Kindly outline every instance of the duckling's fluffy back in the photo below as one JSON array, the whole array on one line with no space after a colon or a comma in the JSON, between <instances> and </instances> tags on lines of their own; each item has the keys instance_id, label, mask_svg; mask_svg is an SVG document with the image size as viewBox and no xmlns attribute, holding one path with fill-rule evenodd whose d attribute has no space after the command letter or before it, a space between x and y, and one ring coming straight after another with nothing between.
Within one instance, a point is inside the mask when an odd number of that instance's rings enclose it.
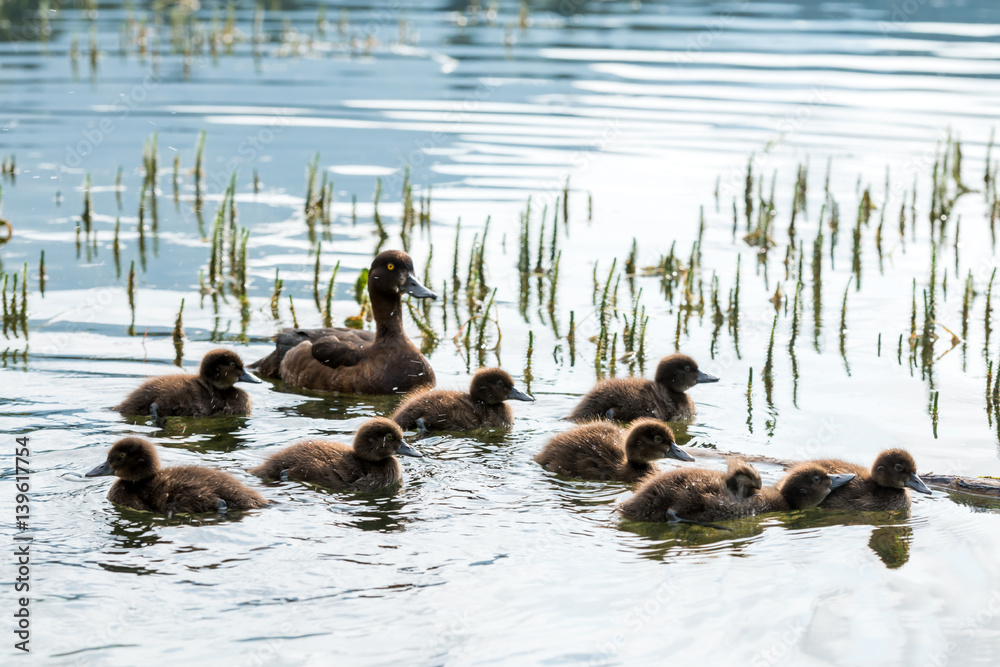
<instances>
[{"instance_id":1,"label":"duckling's fluffy back","mask_svg":"<svg viewBox=\"0 0 1000 667\"><path fill-rule=\"evenodd\" d=\"M694 404L686 394L680 393L672 394L664 388L649 380L642 378L614 378L601 381L585 395L567 418L571 421L582 422L594 419L604 419L608 417L608 411L612 410L614 420L628 422L644 417L652 417L666 421L690 418L695 414Z\"/></svg>"},{"instance_id":2,"label":"duckling's fluffy back","mask_svg":"<svg viewBox=\"0 0 1000 667\"><path fill-rule=\"evenodd\" d=\"M244 510L260 508L269 503L260 494L244 485L234 477L222 471L196 466L178 466L159 470L153 477L137 482L116 481L108 495L109 501L134 509L166 514L175 513L193 513L216 512L219 508L219 501L223 500L229 509Z\"/></svg>"},{"instance_id":3,"label":"duckling's fluffy back","mask_svg":"<svg viewBox=\"0 0 1000 667\"><path fill-rule=\"evenodd\" d=\"M730 490L728 473L696 468L685 468L664 472L649 478L638 487L634 496L622 503L620 507L622 514L631 519L643 521L675 521L679 518L691 521L708 522L736 518L752 514L752 507L746 503L745 499Z\"/></svg>"},{"instance_id":4,"label":"duckling's fluffy back","mask_svg":"<svg viewBox=\"0 0 1000 667\"><path fill-rule=\"evenodd\" d=\"M392 418L401 428L408 429L417 428L417 419L422 419L426 428L431 430L458 431L482 428L510 428L513 424L513 410L505 403L491 405L475 402L468 393L450 390L434 390L423 388L410 393L393 414Z\"/></svg>"},{"instance_id":5,"label":"duckling's fluffy back","mask_svg":"<svg viewBox=\"0 0 1000 667\"><path fill-rule=\"evenodd\" d=\"M252 408L252 399L248 393L238 388L220 389L211 386L197 375L182 375L178 374L155 377L145 381L126 398L123 402L112 409L124 415L149 415L151 405L155 402L160 416L187 416L200 417L221 415L248 416Z\"/></svg>"},{"instance_id":6,"label":"duckling's fluffy back","mask_svg":"<svg viewBox=\"0 0 1000 667\"><path fill-rule=\"evenodd\" d=\"M632 482L654 470L651 466L646 466L632 474L627 463L623 442L624 435L618 427L609 422L595 422L579 426L553 437L535 457L535 461L551 472L584 479Z\"/></svg>"},{"instance_id":7,"label":"duckling's fluffy back","mask_svg":"<svg viewBox=\"0 0 1000 667\"><path fill-rule=\"evenodd\" d=\"M261 464L247 471L254 475L269 480L280 480L287 470L287 479L314 484L334 490L355 491L370 491L399 483L402 479L401 466L394 456L380 461L366 461L358 457L350 446L330 440L310 439L293 444L273 454Z\"/></svg>"}]
</instances>

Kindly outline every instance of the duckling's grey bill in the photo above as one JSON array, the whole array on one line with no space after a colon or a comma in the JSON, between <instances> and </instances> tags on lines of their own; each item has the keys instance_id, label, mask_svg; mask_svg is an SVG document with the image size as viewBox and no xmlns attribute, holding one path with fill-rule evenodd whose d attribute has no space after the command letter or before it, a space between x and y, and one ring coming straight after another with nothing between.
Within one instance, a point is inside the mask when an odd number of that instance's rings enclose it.
<instances>
[{"instance_id":1,"label":"duckling's grey bill","mask_svg":"<svg viewBox=\"0 0 1000 667\"><path fill-rule=\"evenodd\" d=\"M906 486L921 493L931 494L931 490L915 473L911 473L910 477L905 483Z\"/></svg>"},{"instance_id":2,"label":"duckling's grey bill","mask_svg":"<svg viewBox=\"0 0 1000 667\"><path fill-rule=\"evenodd\" d=\"M535 399L515 387L511 389L510 393L508 394L507 399L514 400L533 402Z\"/></svg>"},{"instance_id":3,"label":"duckling's grey bill","mask_svg":"<svg viewBox=\"0 0 1000 667\"><path fill-rule=\"evenodd\" d=\"M852 473L844 473L842 474L830 474L829 476L831 480L831 490L844 485L851 481L856 475Z\"/></svg>"}]
</instances>

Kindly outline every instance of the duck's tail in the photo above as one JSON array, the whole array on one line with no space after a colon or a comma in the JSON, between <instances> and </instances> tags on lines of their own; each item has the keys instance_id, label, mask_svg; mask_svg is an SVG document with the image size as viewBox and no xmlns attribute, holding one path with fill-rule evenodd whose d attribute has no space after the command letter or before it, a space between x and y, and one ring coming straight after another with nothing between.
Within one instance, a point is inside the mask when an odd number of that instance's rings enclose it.
<instances>
[{"instance_id":1,"label":"duck's tail","mask_svg":"<svg viewBox=\"0 0 1000 667\"><path fill-rule=\"evenodd\" d=\"M307 338L301 331L292 328L288 328L281 331L275 338L275 350L263 358L252 363L249 367L262 376L276 378L280 377L280 369L281 363L286 353Z\"/></svg>"}]
</instances>

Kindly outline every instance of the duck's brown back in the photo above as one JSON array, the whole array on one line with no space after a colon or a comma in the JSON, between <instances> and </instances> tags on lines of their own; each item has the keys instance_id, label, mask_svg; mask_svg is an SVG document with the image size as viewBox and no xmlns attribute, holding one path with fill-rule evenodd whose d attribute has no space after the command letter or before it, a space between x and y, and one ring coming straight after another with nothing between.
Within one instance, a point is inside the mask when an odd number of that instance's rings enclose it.
<instances>
[{"instance_id":1,"label":"duck's brown back","mask_svg":"<svg viewBox=\"0 0 1000 667\"><path fill-rule=\"evenodd\" d=\"M344 444L326 440L306 440L289 446L269 457L264 463L248 470L251 474L265 479L279 480L285 470L289 479L313 484L334 490L369 491L396 484L402 480L401 466L394 457L377 462L366 461L356 456L352 448Z\"/></svg>"},{"instance_id":2,"label":"duck's brown back","mask_svg":"<svg viewBox=\"0 0 1000 667\"><path fill-rule=\"evenodd\" d=\"M256 509L268 503L261 495L225 472L196 466L181 466L163 469L151 478L137 482L116 481L107 497L114 503L136 509L166 514L173 513L195 513L214 512L219 509L219 501L224 500L229 509L239 510Z\"/></svg>"},{"instance_id":3,"label":"duck's brown back","mask_svg":"<svg viewBox=\"0 0 1000 667\"><path fill-rule=\"evenodd\" d=\"M652 417L666 421L690 418L694 413L694 404L686 394L671 392L651 381L641 378L614 378L601 381L589 392L583 398L570 414L568 420L579 422L607 418L608 411L613 410L615 421L629 422L644 417Z\"/></svg>"},{"instance_id":4,"label":"duck's brown back","mask_svg":"<svg viewBox=\"0 0 1000 667\"><path fill-rule=\"evenodd\" d=\"M435 382L434 372L427 361L406 336L402 335L364 345L357 350L355 364L332 367L323 363L313 355L321 344L331 347L329 340L304 340L284 355L280 365L279 374L282 380L293 386L329 391L337 391L346 393L377 394L404 393L420 386L433 386ZM322 356L329 356L328 350Z\"/></svg>"},{"instance_id":5,"label":"duck's brown back","mask_svg":"<svg viewBox=\"0 0 1000 667\"><path fill-rule=\"evenodd\" d=\"M112 408L124 415L149 415L151 405L155 402L160 416L183 416L200 417L222 415L249 416L252 408L252 399L248 393L235 387L223 390L213 387L196 375L166 375L147 380L135 390L120 404Z\"/></svg>"},{"instance_id":6,"label":"duck's brown back","mask_svg":"<svg viewBox=\"0 0 1000 667\"><path fill-rule=\"evenodd\" d=\"M627 463L625 451L622 443L623 435L619 427L607 422L597 422L577 427L553 437L535 457L535 461L550 471L558 474L585 479L604 480L635 481L636 474Z\"/></svg>"},{"instance_id":7,"label":"duck's brown back","mask_svg":"<svg viewBox=\"0 0 1000 667\"><path fill-rule=\"evenodd\" d=\"M417 419L423 419L425 425L429 430L458 431L485 428L510 428L513 423L513 410L505 403L490 405L474 401L468 393L448 390L432 390L427 388L411 393L391 416L401 428L410 429L417 427Z\"/></svg>"},{"instance_id":8,"label":"duck's brown back","mask_svg":"<svg viewBox=\"0 0 1000 667\"><path fill-rule=\"evenodd\" d=\"M907 490L880 486L872 479L870 469L860 465L836 459L813 460L830 474L852 473L856 476L845 484L832 490L820 505L825 508L864 511L891 511L910 508L910 496Z\"/></svg>"},{"instance_id":9,"label":"duck's brown back","mask_svg":"<svg viewBox=\"0 0 1000 667\"><path fill-rule=\"evenodd\" d=\"M639 486L634 496L621 504L621 512L628 518L644 521L672 521L675 516L689 521L710 522L747 516L750 511L746 500L737 497L727 486L725 472L688 468L668 471L649 478Z\"/></svg>"}]
</instances>

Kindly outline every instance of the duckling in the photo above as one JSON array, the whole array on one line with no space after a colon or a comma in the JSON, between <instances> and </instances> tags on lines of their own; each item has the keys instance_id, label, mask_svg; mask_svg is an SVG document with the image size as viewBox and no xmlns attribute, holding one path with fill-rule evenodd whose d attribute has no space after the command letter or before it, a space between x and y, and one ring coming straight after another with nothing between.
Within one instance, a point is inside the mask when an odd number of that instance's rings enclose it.
<instances>
[{"instance_id":1,"label":"duckling","mask_svg":"<svg viewBox=\"0 0 1000 667\"><path fill-rule=\"evenodd\" d=\"M685 392L696 384L717 382L719 378L700 371L696 362L688 356L681 354L674 354L663 358L659 363L654 382L641 378L618 378L603 380L587 393L567 418L571 421L582 422L597 418L627 422L643 417L653 417L666 421L692 418L696 412L695 404Z\"/></svg>"},{"instance_id":2,"label":"duckling","mask_svg":"<svg viewBox=\"0 0 1000 667\"><path fill-rule=\"evenodd\" d=\"M513 409L503 401L509 400L530 401L534 399L516 388L509 374L498 368L481 368L474 374L468 393L424 388L412 392L396 410L391 417L403 429L458 431L482 428L498 428L509 429L513 424Z\"/></svg>"},{"instance_id":3,"label":"duckling","mask_svg":"<svg viewBox=\"0 0 1000 667\"><path fill-rule=\"evenodd\" d=\"M306 482L338 491L371 491L400 483L402 479L401 467L394 453L420 457L420 453L404 441L402 431L396 423L386 418L374 418L362 425L355 434L353 447L329 440L315 439L304 440L289 446L272 455L263 463L248 470L251 474L269 480L290 480Z\"/></svg>"},{"instance_id":4,"label":"duckling","mask_svg":"<svg viewBox=\"0 0 1000 667\"><path fill-rule=\"evenodd\" d=\"M183 513L224 512L228 509L243 510L261 508L269 502L259 494L244 485L232 476L221 471L197 466L161 468L154 444L140 438L128 437L115 442L109 451L105 462L86 473L86 477L118 476L107 497L112 503L133 509L164 514Z\"/></svg>"},{"instance_id":5,"label":"duckling","mask_svg":"<svg viewBox=\"0 0 1000 667\"><path fill-rule=\"evenodd\" d=\"M655 419L647 418L634 421L627 432L613 424L599 421L579 426L553 437L535 457L535 461L551 472L584 479L615 481L630 483L639 481L657 470L652 461L667 457L687 461L695 460L676 445L674 434L667 425Z\"/></svg>"},{"instance_id":6,"label":"duckling","mask_svg":"<svg viewBox=\"0 0 1000 667\"><path fill-rule=\"evenodd\" d=\"M120 404L112 408L124 415L151 415L155 418L170 416L201 416L230 415L247 416L251 413L252 399L248 393L233 386L236 382L262 383L259 379L245 371L242 360L235 352L220 348L208 352L201 362L198 375L177 374L155 377L147 380L135 390Z\"/></svg>"},{"instance_id":7,"label":"duckling","mask_svg":"<svg viewBox=\"0 0 1000 667\"><path fill-rule=\"evenodd\" d=\"M418 299L436 299L436 294L417 280L412 260L404 251L389 250L376 255L368 274L368 290L376 332L341 328L309 329L286 328L276 337L276 349L267 356L251 365L263 376L277 378L294 387L359 394L380 394L403 393L422 386L434 387L434 373L428 362L407 336L403 328L401 295L405 292Z\"/></svg>"},{"instance_id":8,"label":"duckling","mask_svg":"<svg viewBox=\"0 0 1000 667\"><path fill-rule=\"evenodd\" d=\"M869 511L887 511L907 509L910 505L910 495L906 487L929 495L931 491L916 473L916 464L911 455L903 449L889 449L881 452L875 460L870 470L858 465L839 460L831 459L812 461L832 473L854 473L854 480L832 493L822 504L824 508Z\"/></svg>"},{"instance_id":9,"label":"duckling","mask_svg":"<svg viewBox=\"0 0 1000 667\"><path fill-rule=\"evenodd\" d=\"M693 468L676 469L658 474L645 480L636 491L635 495L623 503L619 509L628 518L644 521L681 521L701 523L702 521L723 518L749 511L743 508L743 501L757 493L762 487L761 477L755 468L740 457L729 457L727 461L727 472Z\"/></svg>"},{"instance_id":10,"label":"duckling","mask_svg":"<svg viewBox=\"0 0 1000 667\"><path fill-rule=\"evenodd\" d=\"M803 509L817 505L835 488L847 483L854 476L849 474L829 475L818 465L794 467L778 484L755 491L760 488L759 477L750 465L737 459L730 459L728 475L702 470L680 470L663 473L649 479L638 488L635 495L621 505L620 510L627 518L645 521L667 521L693 523L719 527L705 522L733 519L771 512Z\"/></svg>"}]
</instances>

